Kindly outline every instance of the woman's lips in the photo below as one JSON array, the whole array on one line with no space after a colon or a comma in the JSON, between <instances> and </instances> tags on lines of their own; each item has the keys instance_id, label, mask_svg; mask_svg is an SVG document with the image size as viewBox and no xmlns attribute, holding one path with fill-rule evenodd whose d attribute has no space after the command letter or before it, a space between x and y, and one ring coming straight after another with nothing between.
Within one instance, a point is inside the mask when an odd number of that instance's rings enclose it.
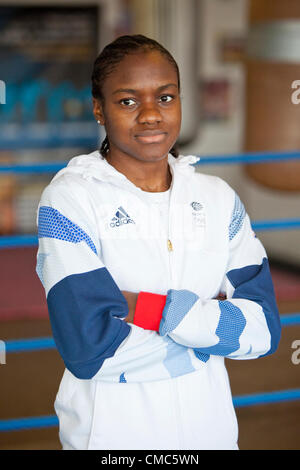
<instances>
[{"instance_id":1,"label":"woman's lips","mask_svg":"<svg viewBox=\"0 0 300 470\"><path fill-rule=\"evenodd\" d=\"M164 140L167 134L166 132L158 131L146 131L135 135L136 140L137 140L141 143L147 144L160 143Z\"/></svg>"}]
</instances>

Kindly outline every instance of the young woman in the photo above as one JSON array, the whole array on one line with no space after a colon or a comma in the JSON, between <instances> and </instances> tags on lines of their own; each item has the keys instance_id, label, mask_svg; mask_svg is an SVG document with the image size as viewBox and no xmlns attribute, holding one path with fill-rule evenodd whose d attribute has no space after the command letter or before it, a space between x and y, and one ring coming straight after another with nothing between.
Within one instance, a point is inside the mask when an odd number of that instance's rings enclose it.
<instances>
[{"instance_id":1,"label":"young woman","mask_svg":"<svg viewBox=\"0 0 300 470\"><path fill-rule=\"evenodd\" d=\"M55 402L63 449L237 449L237 425L224 358L253 359L276 351L280 336L280 323L266 254L262 245L251 229L249 218L238 196L222 179L197 173L191 164L198 160L192 156L178 156L174 147L180 130L181 116L179 70L171 54L154 40L136 35L121 37L105 47L96 60L92 76L93 111L96 119L105 129L107 135L100 150L73 158L54 178L43 193L38 210L39 245L36 269L45 288L54 339L66 367Z\"/></svg>"}]
</instances>

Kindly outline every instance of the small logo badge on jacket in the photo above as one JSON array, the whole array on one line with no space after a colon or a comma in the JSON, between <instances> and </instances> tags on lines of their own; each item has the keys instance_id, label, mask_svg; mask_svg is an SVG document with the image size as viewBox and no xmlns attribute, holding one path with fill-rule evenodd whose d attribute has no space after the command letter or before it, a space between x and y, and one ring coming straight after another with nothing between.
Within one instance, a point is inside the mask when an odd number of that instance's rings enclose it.
<instances>
[{"instance_id":1,"label":"small logo badge on jacket","mask_svg":"<svg viewBox=\"0 0 300 470\"><path fill-rule=\"evenodd\" d=\"M195 201L190 204L195 211L201 211L199 210L203 209L203 205L200 203Z\"/></svg>"},{"instance_id":2,"label":"small logo badge on jacket","mask_svg":"<svg viewBox=\"0 0 300 470\"><path fill-rule=\"evenodd\" d=\"M112 227L118 227L122 225L131 223L135 224L135 222L130 217L121 205L116 212L115 216L112 219L110 225Z\"/></svg>"},{"instance_id":3,"label":"small logo badge on jacket","mask_svg":"<svg viewBox=\"0 0 300 470\"><path fill-rule=\"evenodd\" d=\"M204 208L203 204L199 202L194 201L190 203L190 205L193 210L192 214L193 218L193 223L194 223L196 227L200 227L204 228L206 223L205 220L205 214L203 210Z\"/></svg>"}]
</instances>

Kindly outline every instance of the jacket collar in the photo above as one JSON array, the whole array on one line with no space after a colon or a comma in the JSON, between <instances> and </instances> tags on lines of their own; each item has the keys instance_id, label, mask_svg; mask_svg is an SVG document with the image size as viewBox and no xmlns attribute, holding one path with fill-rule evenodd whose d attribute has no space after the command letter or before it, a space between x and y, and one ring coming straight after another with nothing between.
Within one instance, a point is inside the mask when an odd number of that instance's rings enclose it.
<instances>
[{"instance_id":1,"label":"jacket collar","mask_svg":"<svg viewBox=\"0 0 300 470\"><path fill-rule=\"evenodd\" d=\"M113 184L119 187L123 187L135 192L142 190L134 185L126 176L118 171L104 159L98 150L97 150L89 154L77 156L71 159L66 167L58 172L54 177L51 182L59 178L64 175L80 175L85 179L96 179L104 182ZM172 185L178 173L194 172L195 170L192 165L197 162L200 158L195 156L190 155L186 156L180 155L177 159L170 154L168 156L168 161L173 178Z\"/></svg>"}]
</instances>

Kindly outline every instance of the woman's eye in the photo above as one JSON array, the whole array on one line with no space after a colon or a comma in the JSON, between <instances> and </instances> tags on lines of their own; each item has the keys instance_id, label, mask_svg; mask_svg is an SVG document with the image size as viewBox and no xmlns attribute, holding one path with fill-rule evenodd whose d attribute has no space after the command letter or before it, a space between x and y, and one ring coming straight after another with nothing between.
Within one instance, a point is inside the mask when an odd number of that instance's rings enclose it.
<instances>
[{"instance_id":1,"label":"woman's eye","mask_svg":"<svg viewBox=\"0 0 300 470\"><path fill-rule=\"evenodd\" d=\"M136 104L135 100L128 98L124 99L123 98L120 102L120 104L121 104L128 107L131 106L132 106Z\"/></svg>"},{"instance_id":2,"label":"woman's eye","mask_svg":"<svg viewBox=\"0 0 300 470\"><path fill-rule=\"evenodd\" d=\"M160 97L160 100L165 103L167 103L173 100L173 96L171 95L164 95Z\"/></svg>"}]
</instances>

